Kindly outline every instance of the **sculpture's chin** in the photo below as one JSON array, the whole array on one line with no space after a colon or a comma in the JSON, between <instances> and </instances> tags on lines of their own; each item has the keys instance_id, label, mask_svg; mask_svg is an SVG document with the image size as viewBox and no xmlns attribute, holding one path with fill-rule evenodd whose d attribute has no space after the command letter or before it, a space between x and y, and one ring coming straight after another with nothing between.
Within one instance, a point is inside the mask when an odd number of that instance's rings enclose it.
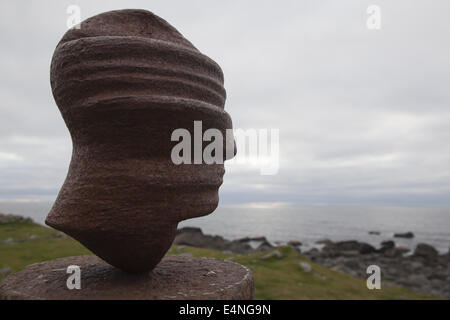
<instances>
[{"instance_id":1,"label":"sculpture's chin","mask_svg":"<svg viewBox=\"0 0 450 320\"><path fill-rule=\"evenodd\" d=\"M218 190L223 171L219 166L216 171L212 166L197 167L198 171L206 170L212 179L210 184L201 184L187 179L182 182L190 185L160 184L155 178L146 180L145 177L136 177L127 175L119 176L109 173L110 176L98 169L96 174L86 174L89 169L72 164L67 178L46 220L46 224L67 234L77 240L94 253L110 264L125 271L134 273L150 271L158 264L170 247L175 237L178 223L183 220L212 213L218 205ZM196 175L192 179L199 179ZM181 171L186 169L180 166ZM81 175L78 171L86 173Z\"/></svg>"},{"instance_id":2,"label":"sculpture's chin","mask_svg":"<svg viewBox=\"0 0 450 320\"><path fill-rule=\"evenodd\" d=\"M98 234L94 237L89 234L81 234L77 235L77 239L98 256L110 264L127 272L136 273L148 272L154 268L161 260L169 249L176 235L177 223L169 223L162 226L157 224L158 228L147 228L146 240L142 242L140 235L123 233L119 235L115 232L111 233L106 232Z\"/></svg>"},{"instance_id":3,"label":"sculpture's chin","mask_svg":"<svg viewBox=\"0 0 450 320\"><path fill-rule=\"evenodd\" d=\"M156 266L164 256L169 249L175 237L178 223L173 221L164 223L156 221L152 224L143 224L139 227L135 226L133 229L121 228L115 228L111 226L100 227L95 230L75 230L54 222L50 215L46 220L46 224L62 231L80 242L88 249L108 263L127 272L136 273L148 272Z\"/></svg>"}]
</instances>

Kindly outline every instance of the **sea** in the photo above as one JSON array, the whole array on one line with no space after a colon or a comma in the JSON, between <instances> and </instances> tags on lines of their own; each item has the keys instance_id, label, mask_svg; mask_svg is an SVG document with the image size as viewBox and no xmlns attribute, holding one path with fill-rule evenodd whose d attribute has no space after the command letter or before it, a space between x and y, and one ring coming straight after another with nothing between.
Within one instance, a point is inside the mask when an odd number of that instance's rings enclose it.
<instances>
[{"instance_id":1,"label":"sea","mask_svg":"<svg viewBox=\"0 0 450 320\"><path fill-rule=\"evenodd\" d=\"M253 203L249 204L219 205L215 212L207 216L183 221L178 227L200 227L205 234L219 235L229 240L247 237L256 237L265 236L272 244L281 244L294 240L302 242L301 250L319 246L316 242L323 239L329 239L333 241L354 240L366 242L378 247L383 240L394 240L397 246L402 246L413 250L418 243L426 243L432 245L441 253L448 252L450 247L450 207L428 206L378 206L356 205L314 205L308 206L279 203ZM0 201L0 212L17 214L32 218L35 222L43 224L46 216L52 205L52 201ZM415 237L411 239L393 238L394 233L404 233L413 232ZM374 232L378 234L368 234Z\"/></svg>"}]
</instances>

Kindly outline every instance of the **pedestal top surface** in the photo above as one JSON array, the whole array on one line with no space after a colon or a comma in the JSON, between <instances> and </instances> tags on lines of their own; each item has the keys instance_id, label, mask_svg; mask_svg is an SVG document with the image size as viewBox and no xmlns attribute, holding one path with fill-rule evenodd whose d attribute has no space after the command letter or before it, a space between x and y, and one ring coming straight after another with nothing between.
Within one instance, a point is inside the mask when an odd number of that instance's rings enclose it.
<instances>
[{"instance_id":1,"label":"pedestal top surface","mask_svg":"<svg viewBox=\"0 0 450 320\"><path fill-rule=\"evenodd\" d=\"M111 266L95 256L80 256L63 258L30 265L26 267L21 271L10 275L0 283L0 299L99 299L253 299L253 279L249 269L234 262L208 258L197 258L186 256L169 255L162 260L153 271L143 274L129 274ZM80 289L69 289L67 285L68 278L74 273L67 273L67 268L72 265L80 267Z\"/></svg>"}]
</instances>

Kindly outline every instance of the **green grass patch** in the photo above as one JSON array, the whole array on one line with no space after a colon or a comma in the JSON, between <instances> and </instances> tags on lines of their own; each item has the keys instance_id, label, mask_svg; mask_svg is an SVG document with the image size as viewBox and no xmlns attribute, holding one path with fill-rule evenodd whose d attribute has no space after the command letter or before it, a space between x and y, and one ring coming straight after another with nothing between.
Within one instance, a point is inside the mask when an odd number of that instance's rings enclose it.
<instances>
[{"instance_id":1,"label":"green grass patch","mask_svg":"<svg viewBox=\"0 0 450 320\"><path fill-rule=\"evenodd\" d=\"M53 229L32 223L13 223L9 224L0 224L0 268L10 267L14 271L18 271L27 265L42 261L51 260L62 257L77 255L91 254L91 252L72 238L68 237ZM4 243L8 239L12 239L12 243ZM0 280L2 279L2 275L0 275Z\"/></svg>"},{"instance_id":2,"label":"green grass patch","mask_svg":"<svg viewBox=\"0 0 450 320\"><path fill-rule=\"evenodd\" d=\"M368 290L366 284L366 280L355 278L347 274L325 268L312 262L289 247L281 247L277 248L282 254L281 258L274 257L267 259L261 259L267 252L245 255L238 255L234 254L228 255L212 250L180 246L173 246L168 253L175 254L191 254L197 257L213 257L223 259L228 259L246 266L252 270L255 282L255 299L286 299L290 300L297 299L430 299L437 298L425 294L417 293L407 289L393 286L382 286L382 290ZM300 266L301 260L308 263L312 266L311 272L305 272Z\"/></svg>"}]
</instances>

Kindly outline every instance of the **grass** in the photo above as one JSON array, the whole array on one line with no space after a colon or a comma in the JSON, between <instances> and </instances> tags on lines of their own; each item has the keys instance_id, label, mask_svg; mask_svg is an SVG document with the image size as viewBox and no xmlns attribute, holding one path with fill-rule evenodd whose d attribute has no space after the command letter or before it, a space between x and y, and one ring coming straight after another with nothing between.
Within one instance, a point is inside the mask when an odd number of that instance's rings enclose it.
<instances>
[{"instance_id":1,"label":"grass","mask_svg":"<svg viewBox=\"0 0 450 320\"><path fill-rule=\"evenodd\" d=\"M282 258L274 257L267 259L262 258L267 252L257 253L248 255L228 254L213 250L181 246L172 246L168 254L190 254L196 257L212 257L222 259L228 259L246 266L252 270L255 282L255 299L431 299L438 298L389 285L382 281L382 290L367 290L365 279L358 279L346 274L326 268L313 263L289 247L281 247L277 248L282 254ZM64 236L57 231L37 224L28 223L13 223L0 225L0 268L10 267L14 271L18 271L27 265L38 262L69 256L93 254L72 238ZM312 267L312 271L306 272L298 265L302 261L309 263ZM15 239L13 243L4 243L7 238Z\"/></svg>"},{"instance_id":2,"label":"grass","mask_svg":"<svg viewBox=\"0 0 450 320\"><path fill-rule=\"evenodd\" d=\"M9 267L14 271L18 271L27 265L34 263L58 258L67 256L91 254L91 252L72 238L65 236L63 238L61 233L52 229L36 224L35 223L20 223L0 224L0 268ZM11 238L19 243L3 243L7 238ZM33 236L38 237L32 240L29 238Z\"/></svg>"}]
</instances>

